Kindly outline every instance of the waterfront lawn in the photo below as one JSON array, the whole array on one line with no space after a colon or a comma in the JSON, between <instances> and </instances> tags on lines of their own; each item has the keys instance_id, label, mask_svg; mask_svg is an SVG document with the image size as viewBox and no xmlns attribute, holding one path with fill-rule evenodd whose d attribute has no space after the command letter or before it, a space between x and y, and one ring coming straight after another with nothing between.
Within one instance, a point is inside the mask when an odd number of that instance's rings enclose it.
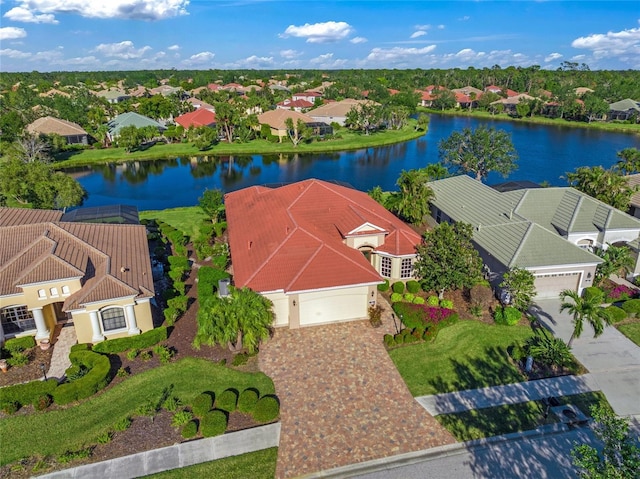
<instances>
[{"instance_id":1,"label":"waterfront lawn","mask_svg":"<svg viewBox=\"0 0 640 479\"><path fill-rule=\"evenodd\" d=\"M186 479L212 477L210 478L241 479L249 478L256 479L272 479L275 475L278 448L270 448L263 450L203 463L183 468L168 471L143 477L146 479Z\"/></svg>"},{"instance_id":2,"label":"waterfront lawn","mask_svg":"<svg viewBox=\"0 0 640 479\"><path fill-rule=\"evenodd\" d=\"M308 144L300 144L295 148L291 142L285 140L281 143L273 143L262 139L258 139L243 143L231 143L221 142L209 149L201 152L190 143L182 143L170 144L159 143L148 148L127 153L123 148L88 149L64 153L56 157L55 168L66 168L111 162L123 162L135 159L152 159L182 157L242 155L305 154L336 152L382 146L408 141L424 135L426 131L419 131L415 129L416 120L410 119L408 126L400 130L385 130L367 135L342 128L336 132L342 138L320 141L314 141Z\"/></svg>"},{"instance_id":3,"label":"waterfront lawn","mask_svg":"<svg viewBox=\"0 0 640 479\"><path fill-rule=\"evenodd\" d=\"M437 420L459 441L466 441L499 435L531 430L544 425L553 424L560 422L551 411L545 419L546 406L542 400L494 407L436 416ZM590 406L600 404L610 409L610 406L603 393L598 391L565 396L556 398L561 405L571 404L579 408L586 416L590 417Z\"/></svg>"},{"instance_id":4,"label":"waterfront lawn","mask_svg":"<svg viewBox=\"0 0 640 479\"><path fill-rule=\"evenodd\" d=\"M624 323L615 325L616 328L637 345L640 346L640 318L635 318L633 319L625 320Z\"/></svg>"},{"instance_id":5,"label":"waterfront lawn","mask_svg":"<svg viewBox=\"0 0 640 479\"><path fill-rule=\"evenodd\" d=\"M197 205L192 207L185 207L173 208L162 210L148 210L139 212L140 219L156 220L164 222L175 228L192 239L196 239L199 234L199 228L203 221L209 220L207 214Z\"/></svg>"},{"instance_id":6,"label":"waterfront lawn","mask_svg":"<svg viewBox=\"0 0 640 479\"><path fill-rule=\"evenodd\" d=\"M262 373L243 373L203 359L188 357L178 361L135 375L95 396L69 408L53 410L25 415L14 415L3 418L0 422L0 438L3 438L0 465L9 464L23 457L59 455L67 451L74 451L95 444L98 436L112 429L113 425L124 418L133 416L140 407L151 402L157 404L169 388L171 396L176 396L184 403L188 403L197 395L205 391L214 391L217 395L227 388L234 388L240 391L253 386L262 394L273 394L275 390L272 380Z\"/></svg>"},{"instance_id":7,"label":"waterfront lawn","mask_svg":"<svg viewBox=\"0 0 640 479\"><path fill-rule=\"evenodd\" d=\"M388 351L391 357L413 396L420 396L520 382L526 380L515 365L511 362L506 348L516 342L522 342L534 333L529 326L507 326L488 324L473 320L459 322L440 331L434 342L416 343Z\"/></svg>"}]
</instances>

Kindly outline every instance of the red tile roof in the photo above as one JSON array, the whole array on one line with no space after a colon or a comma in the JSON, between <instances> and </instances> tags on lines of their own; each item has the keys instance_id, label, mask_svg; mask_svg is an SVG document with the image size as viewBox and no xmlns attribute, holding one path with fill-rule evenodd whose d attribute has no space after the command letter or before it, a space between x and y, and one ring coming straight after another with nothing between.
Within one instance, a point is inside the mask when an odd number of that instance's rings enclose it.
<instances>
[{"instance_id":1,"label":"red tile roof","mask_svg":"<svg viewBox=\"0 0 640 479\"><path fill-rule=\"evenodd\" d=\"M188 128L192 126L196 127L205 126L210 126L216 123L216 117L214 113L209 110L200 108L192 112L187 113L179 116L175 118L175 122L185 128Z\"/></svg>"},{"instance_id":2,"label":"red tile roof","mask_svg":"<svg viewBox=\"0 0 640 479\"><path fill-rule=\"evenodd\" d=\"M380 276L361 252L346 245L344 241L347 235L360 235L354 230L367 229L387 232L386 241L376 250L395 255L415 254L415 247L421 240L419 235L363 192L315 179L311 179L276 188L256 186L226 194L225 199L230 247L234 271L234 281L237 287L247 286L259 292L278 291L291 292L380 282Z\"/></svg>"},{"instance_id":3,"label":"red tile roof","mask_svg":"<svg viewBox=\"0 0 640 479\"><path fill-rule=\"evenodd\" d=\"M294 99L286 99L276 105L279 107L290 108L311 108L315 104L303 99L292 100Z\"/></svg>"}]
</instances>

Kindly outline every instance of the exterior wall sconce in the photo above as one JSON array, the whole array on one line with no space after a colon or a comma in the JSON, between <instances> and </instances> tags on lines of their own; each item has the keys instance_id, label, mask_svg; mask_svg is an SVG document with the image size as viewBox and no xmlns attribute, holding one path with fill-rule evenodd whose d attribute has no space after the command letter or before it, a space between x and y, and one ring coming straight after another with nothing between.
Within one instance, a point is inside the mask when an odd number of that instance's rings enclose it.
<instances>
[{"instance_id":1,"label":"exterior wall sconce","mask_svg":"<svg viewBox=\"0 0 640 479\"><path fill-rule=\"evenodd\" d=\"M371 291L371 298L375 297L374 296L374 291Z\"/></svg>"},{"instance_id":2,"label":"exterior wall sconce","mask_svg":"<svg viewBox=\"0 0 640 479\"><path fill-rule=\"evenodd\" d=\"M587 279L591 279L592 275L591 272L588 272L587 277Z\"/></svg>"},{"instance_id":3,"label":"exterior wall sconce","mask_svg":"<svg viewBox=\"0 0 640 479\"><path fill-rule=\"evenodd\" d=\"M296 304L296 300L293 300L292 304L295 308Z\"/></svg>"}]
</instances>

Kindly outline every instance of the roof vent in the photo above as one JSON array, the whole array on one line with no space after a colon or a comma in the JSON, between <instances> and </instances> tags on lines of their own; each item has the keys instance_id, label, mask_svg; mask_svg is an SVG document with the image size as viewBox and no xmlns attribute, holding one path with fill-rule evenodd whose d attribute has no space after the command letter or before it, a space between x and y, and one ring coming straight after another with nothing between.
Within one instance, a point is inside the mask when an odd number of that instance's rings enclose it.
<instances>
[{"instance_id":1,"label":"roof vent","mask_svg":"<svg viewBox=\"0 0 640 479\"><path fill-rule=\"evenodd\" d=\"M252 246L253 242L252 241L248 241L248 250L250 250Z\"/></svg>"},{"instance_id":2,"label":"roof vent","mask_svg":"<svg viewBox=\"0 0 640 479\"><path fill-rule=\"evenodd\" d=\"M124 273L129 271L129 268L128 268L124 266L123 265L120 269L121 273Z\"/></svg>"},{"instance_id":3,"label":"roof vent","mask_svg":"<svg viewBox=\"0 0 640 479\"><path fill-rule=\"evenodd\" d=\"M480 231L482 226L480 222L477 227L477 231Z\"/></svg>"}]
</instances>

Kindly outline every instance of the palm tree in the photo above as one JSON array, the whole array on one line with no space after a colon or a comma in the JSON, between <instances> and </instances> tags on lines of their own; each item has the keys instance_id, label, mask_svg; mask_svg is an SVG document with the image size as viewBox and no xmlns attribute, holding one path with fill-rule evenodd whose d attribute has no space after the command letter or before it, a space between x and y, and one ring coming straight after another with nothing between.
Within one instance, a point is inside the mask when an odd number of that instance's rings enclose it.
<instances>
[{"instance_id":1,"label":"palm tree","mask_svg":"<svg viewBox=\"0 0 640 479\"><path fill-rule=\"evenodd\" d=\"M611 320L609 314L602 306L602 297L599 295L586 295L582 297L575 291L571 290L563 290L560 295L562 302L560 306L560 312L567 310L573 317L574 329L567 346L570 348L574 339L580 337L583 331L585 319L590 324L594 331L594 338L599 336L603 333L605 325L611 325ZM565 301L569 297L573 302Z\"/></svg>"},{"instance_id":2,"label":"palm tree","mask_svg":"<svg viewBox=\"0 0 640 479\"><path fill-rule=\"evenodd\" d=\"M599 249L594 252L605 261L598 265L596 271L595 280L597 285L601 284L604 280L608 278L613 274L626 276L634 267L635 262L630 249L626 245L618 246L608 244L607 250Z\"/></svg>"}]
</instances>

